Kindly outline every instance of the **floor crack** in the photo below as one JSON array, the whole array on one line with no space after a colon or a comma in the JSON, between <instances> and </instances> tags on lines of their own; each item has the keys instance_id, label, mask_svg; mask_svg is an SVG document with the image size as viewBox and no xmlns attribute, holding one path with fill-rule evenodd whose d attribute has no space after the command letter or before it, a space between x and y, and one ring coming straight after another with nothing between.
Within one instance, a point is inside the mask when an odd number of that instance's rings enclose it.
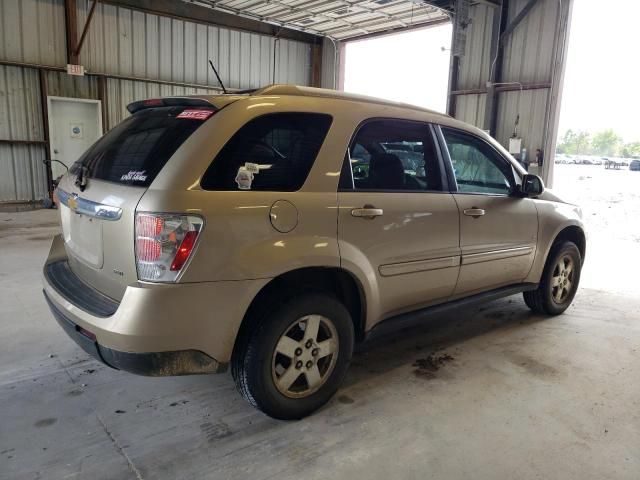
<instances>
[{"instance_id":1,"label":"floor crack","mask_svg":"<svg viewBox=\"0 0 640 480\"><path fill-rule=\"evenodd\" d=\"M144 480L140 472L125 451L118 441L108 428L107 426L99 414L96 411L96 416L103 429L113 444L120 455L122 455L126 461L129 468L135 475L137 480Z\"/></svg>"},{"instance_id":2,"label":"floor crack","mask_svg":"<svg viewBox=\"0 0 640 480\"><path fill-rule=\"evenodd\" d=\"M108 428L106 424L95 408L91 406L89 408L92 410L100 424L117 451L126 461L129 468L134 474L137 480L144 480L140 472L115 437ZM63 362L58 358L58 362L71 381L72 385L76 384L75 380Z\"/></svg>"}]
</instances>

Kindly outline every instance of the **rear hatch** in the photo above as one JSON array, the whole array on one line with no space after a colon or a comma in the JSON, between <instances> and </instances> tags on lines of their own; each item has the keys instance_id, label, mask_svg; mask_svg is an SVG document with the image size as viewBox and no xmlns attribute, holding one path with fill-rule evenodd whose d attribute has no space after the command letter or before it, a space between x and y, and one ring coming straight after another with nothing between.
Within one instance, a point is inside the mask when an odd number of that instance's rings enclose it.
<instances>
[{"instance_id":1,"label":"rear hatch","mask_svg":"<svg viewBox=\"0 0 640 480\"><path fill-rule=\"evenodd\" d=\"M132 104L128 107L133 114L97 141L71 168L58 187L63 234L71 270L87 284L115 300L121 299L127 286L137 282L134 236L135 214L136 207L146 190L179 147L215 112L215 107L205 100L177 99L149 100Z\"/></svg>"}]
</instances>

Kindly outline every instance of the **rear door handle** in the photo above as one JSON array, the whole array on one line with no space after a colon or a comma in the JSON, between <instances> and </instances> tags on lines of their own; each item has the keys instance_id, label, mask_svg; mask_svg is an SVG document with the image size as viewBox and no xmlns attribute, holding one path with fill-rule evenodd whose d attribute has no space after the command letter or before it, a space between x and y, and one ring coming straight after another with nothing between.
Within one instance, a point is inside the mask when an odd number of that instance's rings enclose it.
<instances>
[{"instance_id":1,"label":"rear door handle","mask_svg":"<svg viewBox=\"0 0 640 480\"><path fill-rule=\"evenodd\" d=\"M363 218L372 219L378 216L382 216L384 212L383 213L383 209L376 208L371 205L366 205L361 208L356 208L351 210L351 215L354 217L358 217Z\"/></svg>"},{"instance_id":2,"label":"rear door handle","mask_svg":"<svg viewBox=\"0 0 640 480\"><path fill-rule=\"evenodd\" d=\"M477 218L484 215L486 213L484 209L474 207L472 208L463 210L464 215L474 217L472 218Z\"/></svg>"}]
</instances>

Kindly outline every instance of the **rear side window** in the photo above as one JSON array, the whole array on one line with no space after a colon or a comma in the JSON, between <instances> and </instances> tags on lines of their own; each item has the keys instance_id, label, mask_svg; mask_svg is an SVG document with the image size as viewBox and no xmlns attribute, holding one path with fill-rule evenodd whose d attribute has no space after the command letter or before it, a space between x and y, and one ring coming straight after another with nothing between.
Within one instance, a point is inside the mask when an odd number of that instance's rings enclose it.
<instances>
[{"instance_id":1,"label":"rear side window","mask_svg":"<svg viewBox=\"0 0 640 480\"><path fill-rule=\"evenodd\" d=\"M88 167L88 177L123 184L148 187L173 154L199 126L214 113L214 109L181 107L161 107L142 110L127 118L100 139L75 163L71 170L72 175L77 173L82 165Z\"/></svg>"},{"instance_id":2,"label":"rear side window","mask_svg":"<svg viewBox=\"0 0 640 480\"><path fill-rule=\"evenodd\" d=\"M440 191L442 187L440 168L431 133L428 124L398 119L377 119L368 122L360 128L351 144L347 160L351 166L352 187L356 190L393 191L403 190L414 191ZM347 170L341 173L341 188L345 189L344 176L350 174Z\"/></svg>"},{"instance_id":3,"label":"rear side window","mask_svg":"<svg viewBox=\"0 0 640 480\"><path fill-rule=\"evenodd\" d=\"M332 119L329 115L309 113L277 113L261 116L250 121L238 130L222 149L207 170L201 182L202 189L217 190L295 191L301 188L306 179L329 129Z\"/></svg>"}]
</instances>

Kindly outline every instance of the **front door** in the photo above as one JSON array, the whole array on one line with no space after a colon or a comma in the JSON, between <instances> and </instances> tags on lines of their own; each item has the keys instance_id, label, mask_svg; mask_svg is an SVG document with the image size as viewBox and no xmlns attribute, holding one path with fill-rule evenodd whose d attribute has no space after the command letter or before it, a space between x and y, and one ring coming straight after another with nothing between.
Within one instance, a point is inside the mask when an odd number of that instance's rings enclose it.
<instances>
[{"instance_id":1,"label":"front door","mask_svg":"<svg viewBox=\"0 0 640 480\"><path fill-rule=\"evenodd\" d=\"M52 159L60 160L69 167L92 145L102 136L101 105L100 101L49 96L48 101L48 116L51 150L50 154ZM56 178L65 173L64 167L56 162L52 162L52 178Z\"/></svg>"},{"instance_id":2,"label":"front door","mask_svg":"<svg viewBox=\"0 0 640 480\"><path fill-rule=\"evenodd\" d=\"M365 264L369 276L367 283L377 285L375 294L379 300L378 312L369 312L369 327L378 321L397 313L444 301L453 293L458 274L460 257L458 209L451 193L446 190L440 160L436 153L430 126L424 123L396 120L377 119L367 122L360 128L350 146L340 180L338 232L342 263Z\"/></svg>"},{"instance_id":3,"label":"front door","mask_svg":"<svg viewBox=\"0 0 640 480\"><path fill-rule=\"evenodd\" d=\"M511 164L483 139L461 131L442 127L442 131L450 158L457 186L454 197L460 211L460 245L462 258L459 278L455 291L455 296L463 296L522 282L529 272L535 255L538 226L537 210L533 200L510 195L516 183L516 175Z\"/></svg>"}]
</instances>

